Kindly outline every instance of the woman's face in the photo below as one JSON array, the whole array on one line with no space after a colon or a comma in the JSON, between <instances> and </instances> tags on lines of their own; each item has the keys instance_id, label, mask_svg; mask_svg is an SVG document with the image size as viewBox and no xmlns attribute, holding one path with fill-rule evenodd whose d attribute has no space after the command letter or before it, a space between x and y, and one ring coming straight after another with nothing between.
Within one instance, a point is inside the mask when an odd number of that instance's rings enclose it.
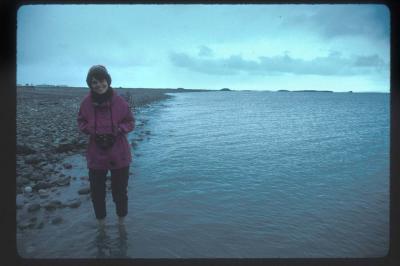
<instances>
[{"instance_id":1,"label":"woman's face","mask_svg":"<svg viewBox=\"0 0 400 266\"><path fill-rule=\"evenodd\" d=\"M91 83L91 87L93 91L99 94L102 94L106 92L108 88L108 84L106 79L104 79L100 81L93 77Z\"/></svg>"}]
</instances>

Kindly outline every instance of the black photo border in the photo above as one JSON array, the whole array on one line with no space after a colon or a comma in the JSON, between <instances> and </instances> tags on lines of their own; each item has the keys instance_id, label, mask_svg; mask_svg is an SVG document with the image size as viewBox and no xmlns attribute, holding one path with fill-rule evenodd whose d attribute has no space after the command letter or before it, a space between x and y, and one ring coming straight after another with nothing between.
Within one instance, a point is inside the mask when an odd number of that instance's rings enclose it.
<instances>
[{"instance_id":1,"label":"black photo border","mask_svg":"<svg viewBox=\"0 0 400 266\"><path fill-rule=\"evenodd\" d=\"M400 1L280 1L153 1L106 1L78 0L65 1L5 0L0 3L0 17L2 34L7 36L0 42L3 46L0 59L1 101L2 143L5 144L1 154L1 164L5 169L1 175L1 199L0 226L2 233L0 238L2 242L0 265L7 265L364 265L400 265L400 141L400 99L399 76L399 21ZM390 247L387 256L379 258L306 258L290 259L284 258L280 259L270 258L248 259L131 259L32 259L20 257L17 251L16 236L16 205L15 201L16 195L16 46L17 12L20 6L30 4L120 4L253 4L369 4L384 4L389 8L391 21L390 29L391 33L390 88L390 236Z\"/></svg>"}]
</instances>

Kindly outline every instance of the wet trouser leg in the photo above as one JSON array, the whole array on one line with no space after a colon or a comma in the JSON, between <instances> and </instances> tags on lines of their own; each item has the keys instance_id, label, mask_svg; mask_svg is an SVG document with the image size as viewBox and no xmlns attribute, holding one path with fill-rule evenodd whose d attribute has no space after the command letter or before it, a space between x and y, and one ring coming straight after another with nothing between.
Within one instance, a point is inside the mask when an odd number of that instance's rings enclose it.
<instances>
[{"instance_id":1,"label":"wet trouser leg","mask_svg":"<svg viewBox=\"0 0 400 266\"><path fill-rule=\"evenodd\" d=\"M118 169L112 169L111 172L111 182L112 194L113 200L116 206L116 212L119 217L124 217L127 215L128 209L128 202L127 189L129 174L129 167L130 166Z\"/></svg>"},{"instance_id":2,"label":"wet trouser leg","mask_svg":"<svg viewBox=\"0 0 400 266\"><path fill-rule=\"evenodd\" d=\"M90 185L91 197L95 213L96 218L98 219L102 219L106 217L106 206L105 202L106 190L106 177L108 170L101 170L89 169L89 175Z\"/></svg>"}]
</instances>

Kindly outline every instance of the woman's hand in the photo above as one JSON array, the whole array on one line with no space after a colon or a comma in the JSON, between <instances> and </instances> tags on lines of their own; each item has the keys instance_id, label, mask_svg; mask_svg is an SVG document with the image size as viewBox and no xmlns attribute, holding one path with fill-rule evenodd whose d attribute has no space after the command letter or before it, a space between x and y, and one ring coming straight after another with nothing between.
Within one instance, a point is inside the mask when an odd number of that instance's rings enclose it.
<instances>
[{"instance_id":1,"label":"woman's hand","mask_svg":"<svg viewBox=\"0 0 400 266\"><path fill-rule=\"evenodd\" d=\"M87 120L83 114L81 109L80 108L78 115L77 121L78 123L78 127L80 131L88 135L94 135L95 133L94 126L89 124Z\"/></svg>"},{"instance_id":2,"label":"woman's hand","mask_svg":"<svg viewBox=\"0 0 400 266\"><path fill-rule=\"evenodd\" d=\"M113 129L113 135L117 136L123 134L122 130L121 129L118 124L116 127L114 124Z\"/></svg>"}]
</instances>

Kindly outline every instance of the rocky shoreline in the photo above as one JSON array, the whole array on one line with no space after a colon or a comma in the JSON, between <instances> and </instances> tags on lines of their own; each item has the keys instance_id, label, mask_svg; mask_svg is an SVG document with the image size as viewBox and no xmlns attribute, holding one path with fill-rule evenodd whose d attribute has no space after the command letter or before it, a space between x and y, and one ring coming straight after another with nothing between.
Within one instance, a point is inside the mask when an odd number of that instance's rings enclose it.
<instances>
[{"instance_id":1,"label":"rocky shoreline","mask_svg":"<svg viewBox=\"0 0 400 266\"><path fill-rule=\"evenodd\" d=\"M17 135L16 158L16 185L17 229L22 230L35 228L40 230L46 223L57 224L62 223L63 219L60 215L50 215L55 209L66 208L78 208L84 200L90 200L90 189L87 175L77 176L66 175L65 172L72 168L71 164L61 162L68 156L79 154L84 154L88 139L86 135L78 131L76 119L81 100L88 92L88 88L45 88L17 87L17 115L16 119ZM118 93L127 93L133 104L134 109L143 107L152 102L167 98L171 96L164 94L170 90L127 89L122 90L117 89ZM74 197L60 199L64 190L71 186L72 182L79 183L75 188L76 192ZM149 132L139 132L139 136L145 136ZM147 121L135 121L139 126ZM131 142L132 147L137 146L136 141Z\"/></svg>"}]
</instances>

